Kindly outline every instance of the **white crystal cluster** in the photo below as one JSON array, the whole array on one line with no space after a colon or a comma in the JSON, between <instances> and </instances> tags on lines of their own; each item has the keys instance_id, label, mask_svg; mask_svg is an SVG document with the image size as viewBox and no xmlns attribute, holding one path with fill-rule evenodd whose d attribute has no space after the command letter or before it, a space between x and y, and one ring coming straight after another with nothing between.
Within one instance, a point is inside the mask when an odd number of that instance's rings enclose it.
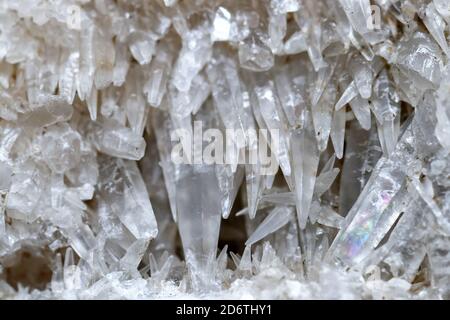
<instances>
[{"instance_id":1,"label":"white crystal cluster","mask_svg":"<svg viewBox=\"0 0 450 320\"><path fill-rule=\"evenodd\" d=\"M113 299L184 298L345 299L450 298L450 0L439 0L0 0L0 298ZM232 146L227 163L180 164L172 162L173 130L195 131L194 122L201 122L205 128L241 130L244 139L227 141ZM261 175L262 163L239 163L239 156L256 148L246 130L267 129L269 141L277 131L278 148L274 149L278 173Z\"/></svg>"}]
</instances>

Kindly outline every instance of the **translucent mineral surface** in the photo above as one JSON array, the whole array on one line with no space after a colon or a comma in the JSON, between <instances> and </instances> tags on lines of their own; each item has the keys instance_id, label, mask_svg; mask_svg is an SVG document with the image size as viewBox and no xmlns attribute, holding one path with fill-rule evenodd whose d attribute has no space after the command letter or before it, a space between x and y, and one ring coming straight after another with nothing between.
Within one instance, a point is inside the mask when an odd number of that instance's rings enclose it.
<instances>
[{"instance_id":1,"label":"translucent mineral surface","mask_svg":"<svg viewBox=\"0 0 450 320\"><path fill-rule=\"evenodd\" d=\"M100 0L0 0L0 299L158 299L163 298L266 299L450 299L450 1L446 0Z\"/></svg>"}]
</instances>

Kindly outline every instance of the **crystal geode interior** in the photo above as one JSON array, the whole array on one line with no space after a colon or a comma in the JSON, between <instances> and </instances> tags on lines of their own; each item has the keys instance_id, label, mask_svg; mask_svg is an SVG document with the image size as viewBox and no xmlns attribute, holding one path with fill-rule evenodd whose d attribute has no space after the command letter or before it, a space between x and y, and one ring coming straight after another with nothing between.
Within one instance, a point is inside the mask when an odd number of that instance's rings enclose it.
<instances>
[{"instance_id":1,"label":"crystal geode interior","mask_svg":"<svg viewBox=\"0 0 450 320\"><path fill-rule=\"evenodd\" d=\"M449 67L450 7L449 0L153 0L0 0L0 298L65 299L240 298L252 299L371 299L450 299L450 71ZM206 161L207 150L216 161ZM273 170L266 170L268 158Z\"/></svg>"}]
</instances>

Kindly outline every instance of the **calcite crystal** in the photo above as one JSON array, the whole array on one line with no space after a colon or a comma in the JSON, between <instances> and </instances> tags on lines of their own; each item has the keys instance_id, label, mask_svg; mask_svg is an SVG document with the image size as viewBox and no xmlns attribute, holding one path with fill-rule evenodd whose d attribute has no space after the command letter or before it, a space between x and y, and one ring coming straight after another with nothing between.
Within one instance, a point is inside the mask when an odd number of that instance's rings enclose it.
<instances>
[{"instance_id":1,"label":"calcite crystal","mask_svg":"<svg viewBox=\"0 0 450 320\"><path fill-rule=\"evenodd\" d=\"M346 299L450 299L450 1L444 0L65 0L0 0L0 299L156 299L165 298Z\"/></svg>"}]
</instances>

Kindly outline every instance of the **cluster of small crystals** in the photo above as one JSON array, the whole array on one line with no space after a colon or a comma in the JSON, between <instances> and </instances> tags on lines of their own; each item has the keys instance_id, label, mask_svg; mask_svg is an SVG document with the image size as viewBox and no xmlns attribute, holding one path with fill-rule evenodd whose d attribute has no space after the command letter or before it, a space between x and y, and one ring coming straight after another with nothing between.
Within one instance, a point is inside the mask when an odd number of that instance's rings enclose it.
<instances>
[{"instance_id":1,"label":"cluster of small crystals","mask_svg":"<svg viewBox=\"0 0 450 320\"><path fill-rule=\"evenodd\" d=\"M139 299L165 297L294 298L450 298L450 26L450 1L444 0L97 0L0 0L0 298L122 298ZM210 128L242 130L245 139L230 141L235 146L227 164L175 164L171 159L173 130L182 128L192 133L195 120ZM249 128L279 132L279 146L276 150L277 175L261 175L261 162L240 164L238 157L256 147L245 134ZM41 291L19 284L14 288L7 276L19 264L22 250L47 258L52 277ZM244 252L231 252L226 245L218 251L222 223L237 217L245 222ZM228 239L240 231L230 231Z\"/></svg>"}]
</instances>

